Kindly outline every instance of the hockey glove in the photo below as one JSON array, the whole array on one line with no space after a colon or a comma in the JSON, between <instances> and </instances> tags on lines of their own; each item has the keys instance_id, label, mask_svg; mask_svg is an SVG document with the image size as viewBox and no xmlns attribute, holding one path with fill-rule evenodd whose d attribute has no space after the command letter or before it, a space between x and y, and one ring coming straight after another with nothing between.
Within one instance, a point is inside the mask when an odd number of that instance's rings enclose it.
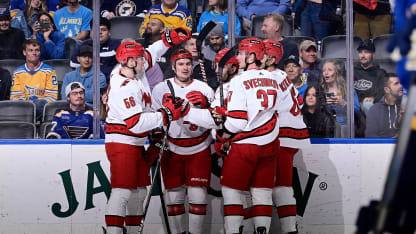
<instances>
[{"instance_id":1,"label":"hockey glove","mask_svg":"<svg viewBox=\"0 0 416 234\"><path fill-rule=\"evenodd\" d=\"M222 123L224 123L227 115L227 111L226 107L217 107L213 108L210 108L211 114L216 124L219 125Z\"/></svg>"},{"instance_id":2,"label":"hockey glove","mask_svg":"<svg viewBox=\"0 0 416 234\"><path fill-rule=\"evenodd\" d=\"M182 99L177 99L174 103L172 96L165 98L164 99L162 105L164 106L157 111L160 111L163 115L164 126L165 124L166 126L169 122L177 120L181 117L186 115L189 110L189 103L184 104L184 100Z\"/></svg>"},{"instance_id":3,"label":"hockey glove","mask_svg":"<svg viewBox=\"0 0 416 234\"><path fill-rule=\"evenodd\" d=\"M193 104L193 105L198 106L203 109L207 108L209 106L209 102L207 97L203 95L200 91L192 91L188 93L187 92L186 98L189 99L187 100Z\"/></svg>"},{"instance_id":4,"label":"hockey glove","mask_svg":"<svg viewBox=\"0 0 416 234\"><path fill-rule=\"evenodd\" d=\"M191 38L191 34L188 29L181 27L177 28L176 28L170 31L165 31L162 35L162 40L167 47L172 47L188 40Z\"/></svg>"},{"instance_id":5,"label":"hockey glove","mask_svg":"<svg viewBox=\"0 0 416 234\"><path fill-rule=\"evenodd\" d=\"M214 143L214 147L217 155L221 157L225 157L227 156L230 149L231 148L229 139L224 139L222 136L222 130L217 130L216 135L216 139Z\"/></svg>"},{"instance_id":6,"label":"hockey glove","mask_svg":"<svg viewBox=\"0 0 416 234\"><path fill-rule=\"evenodd\" d=\"M149 137L150 144L145 154L145 159L146 163L150 166L149 167L155 166L154 165L158 157L163 145L164 132L162 128L158 128L154 129L150 132ZM166 144L163 150L165 151L167 150L167 146Z\"/></svg>"}]
</instances>

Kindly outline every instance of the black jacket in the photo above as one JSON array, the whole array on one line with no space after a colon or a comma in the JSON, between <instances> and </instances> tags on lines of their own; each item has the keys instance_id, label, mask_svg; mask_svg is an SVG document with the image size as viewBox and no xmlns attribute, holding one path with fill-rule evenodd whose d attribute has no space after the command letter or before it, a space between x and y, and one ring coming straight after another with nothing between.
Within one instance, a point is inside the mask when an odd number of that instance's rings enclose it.
<instances>
[{"instance_id":1,"label":"black jacket","mask_svg":"<svg viewBox=\"0 0 416 234\"><path fill-rule=\"evenodd\" d=\"M25 40L25 36L24 32L18 29L11 28L1 35L0 33L0 59L24 59L23 53L22 50L22 46Z\"/></svg>"},{"instance_id":2,"label":"black jacket","mask_svg":"<svg viewBox=\"0 0 416 234\"><path fill-rule=\"evenodd\" d=\"M307 127L309 132L310 138L330 138L334 137L335 125L335 119L328 113L317 111L313 114L307 111L306 110L303 114L303 119Z\"/></svg>"},{"instance_id":3,"label":"black jacket","mask_svg":"<svg viewBox=\"0 0 416 234\"><path fill-rule=\"evenodd\" d=\"M11 76L8 70L4 69L0 67L0 101L5 100L9 100L10 89L11 85Z\"/></svg>"},{"instance_id":4,"label":"black jacket","mask_svg":"<svg viewBox=\"0 0 416 234\"><path fill-rule=\"evenodd\" d=\"M359 63L354 63L354 88L357 93L360 104L365 97L374 97L374 103L378 102L384 94L383 85L383 78L387 72L378 66L380 65L375 64L371 67L367 69L362 68Z\"/></svg>"},{"instance_id":5,"label":"black jacket","mask_svg":"<svg viewBox=\"0 0 416 234\"><path fill-rule=\"evenodd\" d=\"M367 113L366 124L365 137L384 137L389 138L394 137L398 132L398 130L394 128L393 123L397 121L398 115L400 111L400 100L394 105L387 105L385 102L385 95L380 100L380 101L376 103L371 107Z\"/></svg>"}]
</instances>

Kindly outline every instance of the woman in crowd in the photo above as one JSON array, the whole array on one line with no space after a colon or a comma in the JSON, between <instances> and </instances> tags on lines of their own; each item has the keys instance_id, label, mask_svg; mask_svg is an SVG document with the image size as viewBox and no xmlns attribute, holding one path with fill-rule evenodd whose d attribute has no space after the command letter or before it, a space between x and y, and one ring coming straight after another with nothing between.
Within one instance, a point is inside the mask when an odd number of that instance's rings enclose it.
<instances>
[{"instance_id":1,"label":"woman in crowd","mask_svg":"<svg viewBox=\"0 0 416 234\"><path fill-rule=\"evenodd\" d=\"M50 59L61 59L65 58L65 36L62 32L58 31L54 23L53 18L48 14L50 13L42 12L39 15L39 19L33 26L33 33L32 38L38 40L41 45L41 60Z\"/></svg>"},{"instance_id":2,"label":"woman in crowd","mask_svg":"<svg viewBox=\"0 0 416 234\"><path fill-rule=\"evenodd\" d=\"M309 134L311 138L330 138L334 137L335 125L335 120L327 106L325 96L322 88L314 85L312 86L308 86L305 92L304 100L304 104L302 108L303 119L308 128Z\"/></svg>"},{"instance_id":3,"label":"woman in crowd","mask_svg":"<svg viewBox=\"0 0 416 234\"><path fill-rule=\"evenodd\" d=\"M199 20L199 22L197 28L197 32L199 33L205 25L207 23L212 20L216 21L215 22L223 24L224 34L225 32L225 38L227 38L228 34L228 25L227 0L209 0L209 7L208 11L203 12ZM235 15L235 32L237 37L240 33L240 23L239 19L237 15Z\"/></svg>"},{"instance_id":4,"label":"woman in crowd","mask_svg":"<svg viewBox=\"0 0 416 234\"><path fill-rule=\"evenodd\" d=\"M30 38L32 34L31 28L32 29L34 25L34 23L38 21L40 12L48 12L48 8L45 0L27 0L24 6L25 6L24 10L17 10L17 14L13 17L11 25L14 29L15 28L22 30L25 34L26 38Z\"/></svg>"},{"instance_id":5,"label":"woman in crowd","mask_svg":"<svg viewBox=\"0 0 416 234\"><path fill-rule=\"evenodd\" d=\"M336 122L341 125L341 137L345 137L347 132L347 113L346 90L346 83L342 73L340 65L335 60L329 59L324 62L322 72L322 87L325 93L326 98L326 102L328 106L331 111L336 117ZM357 117L360 112L360 106L358 100L358 96L354 90L354 113Z\"/></svg>"}]
</instances>

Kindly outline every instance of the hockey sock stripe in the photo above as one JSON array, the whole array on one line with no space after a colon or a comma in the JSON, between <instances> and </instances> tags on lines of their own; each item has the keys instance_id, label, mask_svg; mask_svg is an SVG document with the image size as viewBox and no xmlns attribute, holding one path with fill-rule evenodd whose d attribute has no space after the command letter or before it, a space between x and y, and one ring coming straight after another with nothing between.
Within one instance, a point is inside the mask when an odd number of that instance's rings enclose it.
<instances>
[{"instance_id":1,"label":"hockey sock stripe","mask_svg":"<svg viewBox=\"0 0 416 234\"><path fill-rule=\"evenodd\" d=\"M124 222L125 218L121 216L111 215L106 215L105 217L105 221L107 226L114 226L123 228L124 224Z\"/></svg>"},{"instance_id":2,"label":"hockey sock stripe","mask_svg":"<svg viewBox=\"0 0 416 234\"><path fill-rule=\"evenodd\" d=\"M277 212L279 217L281 218L291 216L296 216L296 205L284 205L286 206L281 206L277 207Z\"/></svg>"},{"instance_id":3,"label":"hockey sock stripe","mask_svg":"<svg viewBox=\"0 0 416 234\"><path fill-rule=\"evenodd\" d=\"M185 213L185 208L184 204L178 204L176 205L168 205L168 214L169 216L173 216L180 215Z\"/></svg>"},{"instance_id":4,"label":"hockey sock stripe","mask_svg":"<svg viewBox=\"0 0 416 234\"><path fill-rule=\"evenodd\" d=\"M142 216L126 216L125 218L125 222L126 226L139 226L141 222L142 218Z\"/></svg>"},{"instance_id":5,"label":"hockey sock stripe","mask_svg":"<svg viewBox=\"0 0 416 234\"><path fill-rule=\"evenodd\" d=\"M235 215L240 216L244 216L244 212L243 205L238 204L234 204L232 205L224 205L224 216Z\"/></svg>"},{"instance_id":6,"label":"hockey sock stripe","mask_svg":"<svg viewBox=\"0 0 416 234\"><path fill-rule=\"evenodd\" d=\"M207 204L189 204L189 213L195 214L198 215L206 215L207 209Z\"/></svg>"},{"instance_id":7,"label":"hockey sock stripe","mask_svg":"<svg viewBox=\"0 0 416 234\"><path fill-rule=\"evenodd\" d=\"M271 205L257 205L252 207L252 216L272 216L273 206Z\"/></svg>"},{"instance_id":8,"label":"hockey sock stripe","mask_svg":"<svg viewBox=\"0 0 416 234\"><path fill-rule=\"evenodd\" d=\"M252 207L251 207L244 209L244 219L248 219L253 217Z\"/></svg>"}]
</instances>

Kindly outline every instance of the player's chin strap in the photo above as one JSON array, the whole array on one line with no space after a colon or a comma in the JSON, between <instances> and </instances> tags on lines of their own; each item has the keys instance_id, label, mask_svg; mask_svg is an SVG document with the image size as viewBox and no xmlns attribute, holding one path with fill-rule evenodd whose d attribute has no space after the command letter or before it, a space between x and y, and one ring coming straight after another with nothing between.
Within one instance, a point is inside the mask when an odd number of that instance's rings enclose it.
<instances>
[{"instance_id":1,"label":"player's chin strap","mask_svg":"<svg viewBox=\"0 0 416 234\"><path fill-rule=\"evenodd\" d=\"M134 72L135 76L137 73L135 69L137 66L137 62L133 57L129 57L127 58L126 67L130 69ZM134 59L132 60L136 63L135 64L133 67L129 67L128 64L129 59Z\"/></svg>"},{"instance_id":2,"label":"player's chin strap","mask_svg":"<svg viewBox=\"0 0 416 234\"><path fill-rule=\"evenodd\" d=\"M249 64L248 59L252 53L249 54L249 55L245 57L245 61L246 67L245 65L244 70L245 72L250 64L251 66L251 64L256 62L256 59L252 60L254 61L250 63Z\"/></svg>"}]
</instances>

